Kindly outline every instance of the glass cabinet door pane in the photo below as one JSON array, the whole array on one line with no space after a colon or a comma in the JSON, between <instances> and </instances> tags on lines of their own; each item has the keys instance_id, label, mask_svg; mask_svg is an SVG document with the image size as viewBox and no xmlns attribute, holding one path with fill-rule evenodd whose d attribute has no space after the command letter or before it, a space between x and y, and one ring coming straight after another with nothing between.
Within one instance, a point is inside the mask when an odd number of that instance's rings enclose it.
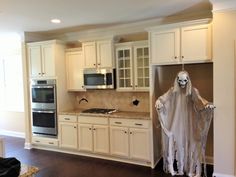
<instances>
[{"instance_id":1,"label":"glass cabinet door pane","mask_svg":"<svg viewBox=\"0 0 236 177\"><path fill-rule=\"evenodd\" d=\"M124 71L125 70L121 69L119 71L119 76L120 78L124 78Z\"/></svg>"},{"instance_id":2,"label":"glass cabinet door pane","mask_svg":"<svg viewBox=\"0 0 236 177\"><path fill-rule=\"evenodd\" d=\"M125 67L128 68L130 67L130 60L125 59L127 60L123 61L125 62Z\"/></svg>"},{"instance_id":3,"label":"glass cabinet door pane","mask_svg":"<svg viewBox=\"0 0 236 177\"><path fill-rule=\"evenodd\" d=\"M137 48L137 57L143 56L143 49L141 48Z\"/></svg>"},{"instance_id":4,"label":"glass cabinet door pane","mask_svg":"<svg viewBox=\"0 0 236 177\"><path fill-rule=\"evenodd\" d=\"M148 56L149 54L148 48L146 46L144 49L144 56Z\"/></svg>"},{"instance_id":5,"label":"glass cabinet door pane","mask_svg":"<svg viewBox=\"0 0 236 177\"><path fill-rule=\"evenodd\" d=\"M131 87L131 80L129 79L125 79L125 86L127 87Z\"/></svg>"},{"instance_id":6,"label":"glass cabinet door pane","mask_svg":"<svg viewBox=\"0 0 236 177\"><path fill-rule=\"evenodd\" d=\"M118 62L119 64L119 68L124 68L124 61L123 60L119 60Z\"/></svg>"},{"instance_id":7,"label":"glass cabinet door pane","mask_svg":"<svg viewBox=\"0 0 236 177\"><path fill-rule=\"evenodd\" d=\"M144 65L145 67L149 67L149 58L144 58Z\"/></svg>"},{"instance_id":8,"label":"glass cabinet door pane","mask_svg":"<svg viewBox=\"0 0 236 177\"><path fill-rule=\"evenodd\" d=\"M130 57L130 50L124 50L124 57Z\"/></svg>"},{"instance_id":9,"label":"glass cabinet door pane","mask_svg":"<svg viewBox=\"0 0 236 177\"><path fill-rule=\"evenodd\" d=\"M125 69L125 78L130 78L131 77L131 73L130 69Z\"/></svg>"},{"instance_id":10,"label":"glass cabinet door pane","mask_svg":"<svg viewBox=\"0 0 236 177\"><path fill-rule=\"evenodd\" d=\"M119 50L121 51L118 51L118 58L123 58L123 50Z\"/></svg>"},{"instance_id":11,"label":"glass cabinet door pane","mask_svg":"<svg viewBox=\"0 0 236 177\"><path fill-rule=\"evenodd\" d=\"M138 68L137 70L138 74L138 78L143 77L143 68Z\"/></svg>"},{"instance_id":12,"label":"glass cabinet door pane","mask_svg":"<svg viewBox=\"0 0 236 177\"><path fill-rule=\"evenodd\" d=\"M142 67L143 65L143 58L137 58L137 67Z\"/></svg>"},{"instance_id":13,"label":"glass cabinet door pane","mask_svg":"<svg viewBox=\"0 0 236 177\"><path fill-rule=\"evenodd\" d=\"M139 78L138 81L138 87L143 87L144 86L143 82L144 83L142 78Z\"/></svg>"},{"instance_id":14,"label":"glass cabinet door pane","mask_svg":"<svg viewBox=\"0 0 236 177\"><path fill-rule=\"evenodd\" d=\"M149 87L149 78L145 78L145 87Z\"/></svg>"},{"instance_id":15,"label":"glass cabinet door pane","mask_svg":"<svg viewBox=\"0 0 236 177\"><path fill-rule=\"evenodd\" d=\"M145 77L149 77L149 68L146 68L144 69L145 73Z\"/></svg>"},{"instance_id":16,"label":"glass cabinet door pane","mask_svg":"<svg viewBox=\"0 0 236 177\"><path fill-rule=\"evenodd\" d=\"M124 83L124 79L120 79L119 82L119 87L124 87L125 86Z\"/></svg>"}]
</instances>

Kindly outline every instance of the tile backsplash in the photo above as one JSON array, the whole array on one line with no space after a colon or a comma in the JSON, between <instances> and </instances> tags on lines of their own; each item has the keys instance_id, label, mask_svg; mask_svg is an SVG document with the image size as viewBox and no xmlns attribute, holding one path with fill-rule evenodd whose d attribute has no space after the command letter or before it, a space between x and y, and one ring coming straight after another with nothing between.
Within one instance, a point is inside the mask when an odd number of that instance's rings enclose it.
<instances>
[{"instance_id":1,"label":"tile backsplash","mask_svg":"<svg viewBox=\"0 0 236 177\"><path fill-rule=\"evenodd\" d=\"M78 92L75 94L76 98L75 107L77 109L82 108L80 109L97 108L114 108L121 111L143 112L149 112L149 92L118 92L114 90L89 90L85 92ZM83 97L89 101L87 102L84 100L80 101ZM137 105L133 104L136 103Z\"/></svg>"}]
</instances>

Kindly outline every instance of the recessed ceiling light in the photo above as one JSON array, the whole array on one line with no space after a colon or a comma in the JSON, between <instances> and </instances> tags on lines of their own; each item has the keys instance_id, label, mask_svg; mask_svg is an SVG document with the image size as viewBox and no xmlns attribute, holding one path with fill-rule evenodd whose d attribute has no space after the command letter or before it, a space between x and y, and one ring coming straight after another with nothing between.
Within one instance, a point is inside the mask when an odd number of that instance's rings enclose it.
<instances>
[{"instance_id":1,"label":"recessed ceiling light","mask_svg":"<svg viewBox=\"0 0 236 177\"><path fill-rule=\"evenodd\" d=\"M51 22L57 24L61 23L61 20L59 19L51 19Z\"/></svg>"}]
</instances>

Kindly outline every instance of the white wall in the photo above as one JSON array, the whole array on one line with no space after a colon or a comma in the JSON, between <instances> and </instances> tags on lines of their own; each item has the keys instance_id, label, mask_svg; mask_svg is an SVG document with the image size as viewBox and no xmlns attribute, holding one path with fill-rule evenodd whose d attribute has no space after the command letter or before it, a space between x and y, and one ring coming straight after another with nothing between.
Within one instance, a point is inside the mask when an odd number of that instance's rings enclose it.
<instances>
[{"instance_id":1,"label":"white wall","mask_svg":"<svg viewBox=\"0 0 236 177\"><path fill-rule=\"evenodd\" d=\"M16 136L24 137L25 135L25 116L24 112L0 112L0 134L6 134Z\"/></svg>"},{"instance_id":2,"label":"white wall","mask_svg":"<svg viewBox=\"0 0 236 177\"><path fill-rule=\"evenodd\" d=\"M214 122L214 172L216 176L223 176L222 174L231 176L235 176L235 134L235 82L236 84L235 77L235 49L234 42L236 39L236 11L231 11L229 12L215 12L213 16L213 49L214 71L214 103L216 107L215 111Z\"/></svg>"}]
</instances>

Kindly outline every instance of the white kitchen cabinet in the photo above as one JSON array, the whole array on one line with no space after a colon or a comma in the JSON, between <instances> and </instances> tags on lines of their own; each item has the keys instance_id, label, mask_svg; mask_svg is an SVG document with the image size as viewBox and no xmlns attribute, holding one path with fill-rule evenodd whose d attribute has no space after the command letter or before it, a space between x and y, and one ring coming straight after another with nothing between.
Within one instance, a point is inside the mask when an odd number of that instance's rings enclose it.
<instances>
[{"instance_id":1,"label":"white kitchen cabinet","mask_svg":"<svg viewBox=\"0 0 236 177\"><path fill-rule=\"evenodd\" d=\"M39 145L53 147L58 147L58 139L54 138L49 138L37 136L33 136L32 139L32 144L37 146L37 145L41 146Z\"/></svg>"},{"instance_id":2,"label":"white kitchen cabinet","mask_svg":"<svg viewBox=\"0 0 236 177\"><path fill-rule=\"evenodd\" d=\"M78 140L77 142L78 137L77 136L78 132L77 121L77 116L67 115L60 115L58 116L59 120L59 141L60 147L65 148L77 149L78 145Z\"/></svg>"},{"instance_id":3,"label":"white kitchen cabinet","mask_svg":"<svg viewBox=\"0 0 236 177\"><path fill-rule=\"evenodd\" d=\"M122 157L129 157L129 141L128 128L126 127L124 127L110 126L110 139L111 155L121 156Z\"/></svg>"},{"instance_id":4,"label":"white kitchen cabinet","mask_svg":"<svg viewBox=\"0 0 236 177\"><path fill-rule=\"evenodd\" d=\"M114 155L129 158L131 159L145 161L150 162L151 158L150 157L150 133L149 126L150 122L147 120L139 120L121 119L117 119L115 118L110 120L110 139L111 155Z\"/></svg>"},{"instance_id":5,"label":"white kitchen cabinet","mask_svg":"<svg viewBox=\"0 0 236 177\"><path fill-rule=\"evenodd\" d=\"M79 130L78 134L79 138L79 150L82 151L87 151L96 153L107 154L109 153L109 135L108 120L109 119L105 118L87 117L79 116L79 120L78 118L79 124Z\"/></svg>"},{"instance_id":6,"label":"white kitchen cabinet","mask_svg":"<svg viewBox=\"0 0 236 177\"><path fill-rule=\"evenodd\" d=\"M84 68L109 68L114 67L113 56L113 40L100 40L96 41L88 42L83 42L82 45L83 56L84 58L85 64Z\"/></svg>"},{"instance_id":7,"label":"white kitchen cabinet","mask_svg":"<svg viewBox=\"0 0 236 177\"><path fill-rule=\"evenodd\" d=\"M149 53L147 41L137 41L139 42L135 42L121 43L116 45L116 49L117 75L117 90L120 91L148 91L149 89Z\"/></svg>"},{"instance_id":8,"label":"white kitchen cabinet","mask_svg":"<svg viewBox=\"0 0 236 177\"><path fill-rule=\"evenodd\" d=\"M92 152L93 150L93 140L92 125L90 124L79 124L79 130L78 134L79 138L79 150L84 151L88 151Z\"/></svg>"},{"instance_id":9,"label":"white kitchen cabinet","mask_svg":"<svg viewBox=\"0 0 236 177\"><path fill-rule=\"evenodd\" d=\"M75 49L70 49L66 50L66 64L67 82L67 90L70 91L85 91L84 86L83 70L84 68L84 60L82 50L79 48Z\"/></svg>"},{"instance_id":10,"label":"white kitchen cabinet","mask_svg":"<svg viewBox=\"0 0 236 177\"><path fill-rule=\"evenodd\" d=\"M177 28L172 25L167 27L163 26L150 30L150 38L151 64L170 64L187 63L191 63L206 62L211 60L211 24L193 24L189 23L182 26L179 23Z\"/></svg>"},{"instance_id":11,"label":"white kitchen cabinet","mask_svg":"<svg viewBox=\"0 0 236 177\"><path fill-rule=\"evenodd\" d=\"M56 75L56 61L59 65L62 61L58 61L63 57L64 60L64 56L56 57L58 56L57 54L61 53L62 50L64 50L64 45L60 42L55 40L51 40L51 41L38 42L30 43L27 44L27 53L29 65L30 77L55 77Z\"/></svg>"},{"instance_id":12,"label":"white kitchen cabinet","mask_svg":"<svg viewBox=\"0 0 236 177\"><path fill-rule=\"evenodd\" d=\"M130 158L140 160L150 160L150 139L149 130L147 129L135 128L131 128L129 129L130 145Z\"/></svg>"}]
</instances>

